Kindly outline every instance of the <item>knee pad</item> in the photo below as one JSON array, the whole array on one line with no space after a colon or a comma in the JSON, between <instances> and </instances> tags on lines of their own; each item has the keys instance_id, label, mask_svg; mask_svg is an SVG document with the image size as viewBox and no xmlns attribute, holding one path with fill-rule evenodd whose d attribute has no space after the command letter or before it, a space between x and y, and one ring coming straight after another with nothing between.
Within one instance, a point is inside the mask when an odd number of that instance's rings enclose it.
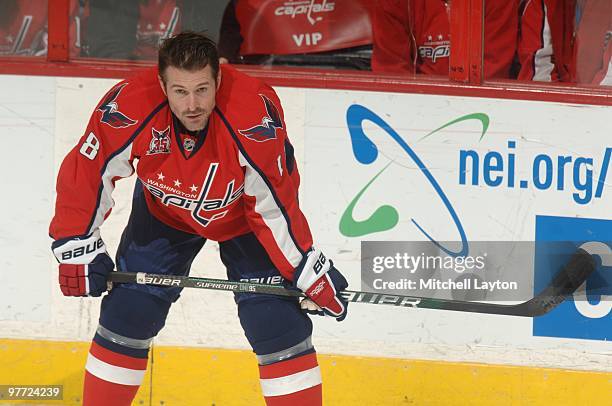
<instances>
[{"instance_id":1,"label":"knee pad","mask_svg":"<svg viewBox=\"0 0 612 406\"><path fill-rule=\"evenodd\" d=\"M154 295L136 290L118 287L112 289L110 293L102 299L102 303L98 328L94 337L96 343L112 351L131 356L141 358L147 357L149 348L153 339L163 327L171 304Z\"/></svg>"},{"instance_id":2,"label":"knee pad","mask_svg":"<svg viewBox=\"0 0 612 406\"><path fill-rule=\"evenodd\" d=\"M260 295L260 296L241 301L238 305L238 313L243 330L261 365L273 363L299 355L314 351L310 338L312 333L312 321L301 311L297 298L284 298L273 296Z\"/></svg>"}]
</instances>

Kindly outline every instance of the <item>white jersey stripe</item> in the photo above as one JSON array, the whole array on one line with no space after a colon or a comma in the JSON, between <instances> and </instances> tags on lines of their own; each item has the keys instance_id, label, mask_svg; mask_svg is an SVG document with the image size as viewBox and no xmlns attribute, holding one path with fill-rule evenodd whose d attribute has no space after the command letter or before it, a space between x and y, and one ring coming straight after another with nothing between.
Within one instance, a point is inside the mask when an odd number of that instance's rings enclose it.
<instances>
[{"instance_id":1,"label":"white jersey stripe","mask_svg":"<svg viewBox=\"0 0 612 406\"><path fill-rule=\"evenodd\" d=\"M88 279L89 273L89 265L87 264L88 265L84 265L84 273L85 279L84 277L85 283L85 294L88 295L89 295L90 291L89 282L89 277Z\"/></svg>"},{"instance_id":2,"label":"white jersey stripe","mask_svg":"<svg viewBox=\"0 0 612 406\"><path fill-rule=\"evenodd\" d=\"M270 230L276 243L289 263L294 267L298 266L303 256L291 237L289 226L280 208L276 203L271 190L258 172L250 164L240 152L239 156L240 164L246 168L244 188L244 193L255 198L255 212L259 213L266 225Z\"/></svg>"},{"instance_id":3,"label":"white jersey stripe","mask_svg":"<svg viewBox=\"0 0 612 406\"><path fill-rule=\"evenodd\" d=\"M22 21L22 24L19 30L13 46L12 53L15 54L19 52L24 42L33 19L32 15L25 15Z\"/></svg>"},{"instance_id":4,"label":"white jersey stripe","mask_svg":"<svg viewBox=\"0 0 612 406\"><path fill-rule=\"evenodd\" d=\"M322 383L321 374L319 366L317 366L311 369L283 377L266 379L260 379L261 386L263 395L267 397L270 396L280 396L293 393L319 385Z\"/></svg>"},{"instance_id":5,"label":"white jersey stripe","mask_svg":"<svg viewBox=\"0 0 612 406\"><path fill-rule=\"evenodd\" d=\"M97 210L95 214L94 220L87 232L88 234L97 229L102 225L105 216L114 205L114 201L112 195L115 187L112 180L117 177L125 178L130 176L134 173L134 169L129 160L131 155L132 145L131 144L123 150L123 151L112 158L108 163L102 176L102 189L100 199Z\"/></svg>"},{"instance_id":6,"label":"white jersey stripe","mask_svg":"<svg viewBox=\"0 0 612 406\"><path fill-rule=\"evenodd\" d=\"M550 82L552 79L552 72L554 68L554 65L552 61L553 49L551 31L548 20L549 16L548 9L544 3L543 6L543 16L544 14L542 33L542 47L536 51L534 58L534 74L533 81L545 81Z\"/></svg>"},{"instance_id":7,"label":"white jersey stripe","mask_svg":"<svg viewBox=\"0 0 612 406\"><path fill-rule=\"evenodd\" d=\"M612 86L612 58L608 63L606 74L603 78L601 82L599 84L601 85Z\"/></svg>"},{"instance_id":8,"label":"white jersey stripe","mask_svg":"<svg viewBox=\"0 0 612 406\"><path fill-rule=\"evenodd\" d=\"M88 356L86 366L86 370L93 375L103 380L117 384L126 385L137 386L141 384L145 374L146 370L137 370L120 367L109 364L97 358L90 353Z\"/></svg>"},{"instance_id":9,"label":"white jersey stripe","mask_svg":"<svg viewBox=\"0 0 612 406\"><path fill-rule=\"evenodd\" d=\"M161 38L161 39L165 39L170 37L174 31L177 25L179 18L180 14L180 10L179 7L174 7L166 30Z\"/></svg>"}]
</instances>

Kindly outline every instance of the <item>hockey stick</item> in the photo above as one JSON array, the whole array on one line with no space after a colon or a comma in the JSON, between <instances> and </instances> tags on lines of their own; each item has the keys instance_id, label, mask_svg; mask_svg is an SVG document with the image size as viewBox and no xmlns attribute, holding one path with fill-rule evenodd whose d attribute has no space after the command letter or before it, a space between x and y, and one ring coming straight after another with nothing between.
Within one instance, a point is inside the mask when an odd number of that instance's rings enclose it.
<instances>
[{"instance_id":1,"label":"hockey stick","mask_svg":"<svg viewBox=\"0 0 612 406\"><path fill-rule=\"evenodd\" d=\"M551 283L536 296L525 302L517 304L507 305L479 302L473 302L399 295L383 294L369 292L349 291L341 292L342 296L350 302L391 305L395 306L446 310L516 316L533 317L542 315L550 311L563 301L585 282L588 277L595 269L595 261L589 253L582 249L578 249L568 262L554 278ZM111 272L110 281L116 283L134 283L170 287L193 288L278 295L296 297L305 297L304 293L278 285L230 281L226 280L181 276L123 272Z\"/></svg>"}]
</instances>

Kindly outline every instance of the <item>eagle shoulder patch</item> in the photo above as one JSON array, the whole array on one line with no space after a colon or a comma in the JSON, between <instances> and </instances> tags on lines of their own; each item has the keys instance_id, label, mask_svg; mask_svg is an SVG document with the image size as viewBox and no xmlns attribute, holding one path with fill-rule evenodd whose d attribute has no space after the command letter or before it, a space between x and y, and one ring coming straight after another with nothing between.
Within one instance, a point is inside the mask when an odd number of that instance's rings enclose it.
<instances>
[{"instance_id":1,"label":"eagle shoulder patch","mask_svg":"<svg viewBox=\"0 0 612 406\"><path fill-rule=\"evenodd\" d=\"M238 130L239 133L249 139L258 142L263 142L275 139L277 138L276 133L276 129L283 129L283 124L278 110L272 101L266 96L262 94L258 94L263 100L267 115L261 119L261 123L250 128L242 130Z\"/></svg>"}]
</instances>

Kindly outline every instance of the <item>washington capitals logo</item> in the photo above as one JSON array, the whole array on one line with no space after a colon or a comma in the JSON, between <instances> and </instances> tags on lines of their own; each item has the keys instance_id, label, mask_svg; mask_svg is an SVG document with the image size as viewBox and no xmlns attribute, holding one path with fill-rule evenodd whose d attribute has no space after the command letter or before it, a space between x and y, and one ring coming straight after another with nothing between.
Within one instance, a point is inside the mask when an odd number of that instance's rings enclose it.
<instances>
[{"instance_id":1,"label":"washington capitals logo","mask_svg":"<svg viewBox=\"0 0 612 406\"><path fill-rule=\"evenodd\" d=\"M125 83L113 89L103 101L99 108L97 110L102 112L101 122L105 123L114 128L123 128L131 126L137 123L139 121L131 119L118 110L119 106L116 100L120 92L128 84Z\"/></svg>"},{"instance_id":2,"label":"washington capitals logo","mask_svg":"<svg viewBox=\"0 0 612 406\"><path fill-rule=\"evenodd\" d=\"M254 141L260 142L264 142L269 140L276 139L276 131L278 128L283 129L282 121L278 110L271 100L263 94L259 94L263 101L268 115L263 117L260 124L245 130L238 130L240 134Z\"/></svg>"},{"instance_id":3,"label":"washington capitals logo","mask_svg":"<svg viewBox=\"0 0 612 406\"><path fill-rule=\"evenodd\" d=\"M146 154L149 155L165 153L170 153L170 136L169 138L170 130L169 125L165 130L159 131L152 127L152 138L149 147L149 149Z\"/></svg>"}]
</instances>

